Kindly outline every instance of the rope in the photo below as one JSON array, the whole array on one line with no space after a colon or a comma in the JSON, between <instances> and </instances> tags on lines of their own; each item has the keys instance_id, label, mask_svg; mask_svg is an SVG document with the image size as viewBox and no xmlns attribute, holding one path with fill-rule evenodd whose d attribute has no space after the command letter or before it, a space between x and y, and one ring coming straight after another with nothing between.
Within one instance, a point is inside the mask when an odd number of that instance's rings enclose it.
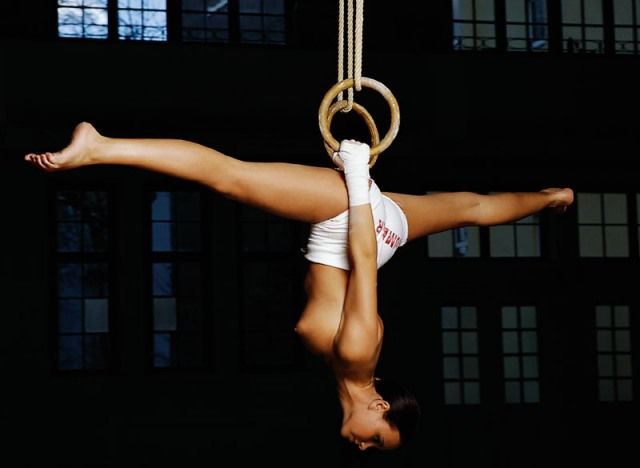
<instances>
[{"instance_id":1,"label":"rope","mask_svg":"<svg viewBox=\"0 0 640 468\"><path fill-rule=\"evenodd\" d=\"M354 94L354 90L361 91L363 35L364 5L364 0L348 0L347 5L347 73L347 79L354 79L354 87L348 88L348 104L341 112L348 112L352 109ZM338 82L344 81L344 77L345 19L345 9L344 0L339 0L338 57ZM338 101L343 99L343 94L341 91L337 97Z\"/></svg>"}]
</instances>

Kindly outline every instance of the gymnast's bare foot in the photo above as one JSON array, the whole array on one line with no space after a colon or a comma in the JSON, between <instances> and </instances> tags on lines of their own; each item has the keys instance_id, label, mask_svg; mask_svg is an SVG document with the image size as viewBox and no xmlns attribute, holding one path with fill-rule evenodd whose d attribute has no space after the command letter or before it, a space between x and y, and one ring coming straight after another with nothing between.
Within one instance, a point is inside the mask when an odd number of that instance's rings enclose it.
<instances>
[{"instance_id":1,"label":"gymnast's bare foot","mask_svg":"<svg viewBox=\"0 0 640 468\"><path fill-rule=\"evenodd\" d=\"M92 157L95 150L103 138L90 123L82 122L75 127L70 144L62 150L57 152L49 152L37 154L33 153L25 155L24 159L35 166L48 172L72 169L96 163Z\"/></svg>"},{"instance_id":2,"label":"gymnast's bare foot","mask_svg":"<svg viewBox=\"0 0 640 468\"><path fill-rule=\"evenodd\" d=\"M572 189L568 188L549 188L540 191L552 195L552 199L548 207L553 208L556 213L564 213L567 209L574 201L574 194Z\"/></svg>"}]
</instances>

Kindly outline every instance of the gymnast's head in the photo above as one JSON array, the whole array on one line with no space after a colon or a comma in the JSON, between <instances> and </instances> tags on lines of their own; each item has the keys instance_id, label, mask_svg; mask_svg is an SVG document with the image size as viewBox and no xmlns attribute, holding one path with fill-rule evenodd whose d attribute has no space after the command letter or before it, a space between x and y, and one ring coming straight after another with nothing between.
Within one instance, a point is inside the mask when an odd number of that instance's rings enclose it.
<instances>
[{"instance_id":1,"label":"gymnast's head","mask_svg":"<svg viewBox=\"0 0 640 468\"><path fill-rule=\"evenodd\" d=\"M417 432L421 411L415 395L399 383L391 379L375 379L375 389L380 398L374 398L362 405L355 405L349 413L344 415L340 434L348 441L355 444L359 450L374 448L385 450L392 450L397 449L408 442Z\"/></svg>"}]
</instances>

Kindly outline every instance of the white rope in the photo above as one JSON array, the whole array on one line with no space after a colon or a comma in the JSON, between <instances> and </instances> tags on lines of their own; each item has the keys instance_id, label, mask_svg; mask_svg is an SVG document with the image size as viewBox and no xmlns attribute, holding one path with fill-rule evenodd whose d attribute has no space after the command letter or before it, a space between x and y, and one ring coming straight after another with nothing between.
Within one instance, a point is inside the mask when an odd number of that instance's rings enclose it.
<instances>
[{"instance_id":1,"label":"white rope","mask_svg":"<svg viewBox=\"0 0 640 468\"><path fill-rule=\"evenodd\" d=\"M362 63L363 35L364 0L348 0L346 16L347 16L347 79L354 79L354 88L348 88L348 106L341 112L349 112L352 107L354 94L354 90L361 91ZM344 0L340 0L338 20L339 25L338 32L338 83L345 79L344 74L345 22L345 9ZM343 93L341 92L337 95L337 100L343 100Z\"/></svg>"}]
</instances>

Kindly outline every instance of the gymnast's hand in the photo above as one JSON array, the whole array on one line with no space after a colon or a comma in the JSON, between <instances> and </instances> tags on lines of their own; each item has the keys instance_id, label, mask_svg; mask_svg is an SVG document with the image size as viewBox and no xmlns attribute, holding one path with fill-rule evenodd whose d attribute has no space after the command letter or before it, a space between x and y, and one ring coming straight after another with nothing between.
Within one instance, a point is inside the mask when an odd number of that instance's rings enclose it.
<instances>
[{"instance_id":1,"label":"gymnast's hand","mask_svg":"<svg viewBox=\"0 0 640 468\"><path fill-rule=\"evenodd\" d=\"M336 166L345 169L365 165L368 167L370 156L370 148L368 144L351 139L347 140L342 140L339 151L334 153L332 158Z\"/></svg>"}]
</instances>

